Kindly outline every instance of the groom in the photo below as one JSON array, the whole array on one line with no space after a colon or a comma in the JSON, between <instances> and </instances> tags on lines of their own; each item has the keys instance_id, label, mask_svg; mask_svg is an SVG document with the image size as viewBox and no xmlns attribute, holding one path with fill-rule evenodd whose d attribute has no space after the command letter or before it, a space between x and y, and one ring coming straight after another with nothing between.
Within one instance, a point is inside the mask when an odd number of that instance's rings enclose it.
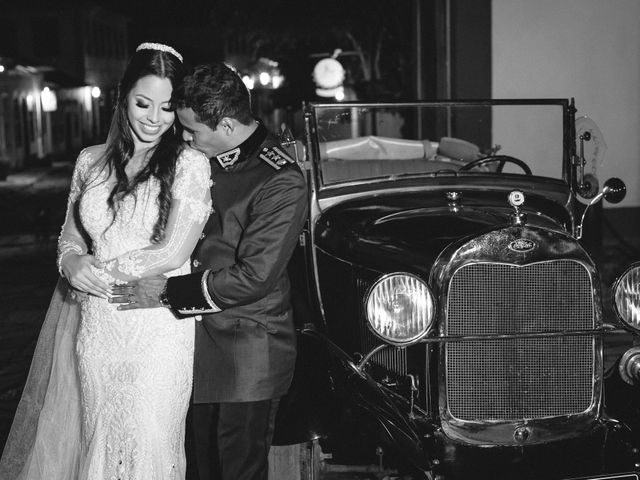
<instances>
[{"instance_id":1,"label":"groom","mask_svg":"<svg viewBox=\"0 0 640 480\"><path fill-rule=\"evenodd\" d=\"M249 92L236 72L221 62L198 66L176 92L177 115L184 130L184 141L210 157L212 172L211 192L213 209L200 240L192 255L192 274L172 278L158 277L143 279L115 289L113 303L121 303L120 309L166 306L178 316L202 315L202 322L197 322L192 415L196 444L196 461L200 480L267 480L267 461L279 399L287 392L292 378L296 353L296 342L290 302L290 286L286 268L306 218L306 182L297 164L284 152L277 139L252 115Z\"/></svg>"}]
</instances>

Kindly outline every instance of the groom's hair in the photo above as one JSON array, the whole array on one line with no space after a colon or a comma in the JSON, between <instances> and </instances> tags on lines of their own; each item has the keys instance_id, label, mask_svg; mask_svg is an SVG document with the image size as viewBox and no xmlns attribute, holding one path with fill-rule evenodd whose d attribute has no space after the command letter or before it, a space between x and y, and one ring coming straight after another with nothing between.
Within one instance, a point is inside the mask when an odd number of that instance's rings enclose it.
<instances>
[{"instance_id":1,"label":"groom's hair","mask_svg":"<svg viewBox=\"0 0 640 480\"><path fill-rule=\"evenodd\" d=\"M207 125L214 131L223 116L232 118L247 126L254 120L251 108L251 100L249 91L235 69L221 62L215 62L197 66L190 75L187 75L174 93L175 104L177 108L191 108L196 116L196 120Z\"/></svg>"}]
</instances>

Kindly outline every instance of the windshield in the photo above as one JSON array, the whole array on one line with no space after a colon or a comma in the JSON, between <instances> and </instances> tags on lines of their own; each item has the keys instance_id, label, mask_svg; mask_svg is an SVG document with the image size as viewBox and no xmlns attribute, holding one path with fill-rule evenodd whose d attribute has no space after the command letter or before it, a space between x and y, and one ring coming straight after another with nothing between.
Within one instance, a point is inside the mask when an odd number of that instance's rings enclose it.
<instances>
[{"instance_id":1,"label":"windshield","mask_svg":"<svg viewBox=\"0 0 640 480\"><path fill-rule=\"evenodd\" d=\"M500 175L507 174L526 175L529 169L533 175L563 179L563 159L568 153L564 142L566 121L567 102L563 100L549 100L534 104L530 100L512 104L504 101L403 104L320 104L312 105L317 145L314 154L322 184L329 185L416 176L431 177L446 175Z\"/></svg>"}]
</instances>

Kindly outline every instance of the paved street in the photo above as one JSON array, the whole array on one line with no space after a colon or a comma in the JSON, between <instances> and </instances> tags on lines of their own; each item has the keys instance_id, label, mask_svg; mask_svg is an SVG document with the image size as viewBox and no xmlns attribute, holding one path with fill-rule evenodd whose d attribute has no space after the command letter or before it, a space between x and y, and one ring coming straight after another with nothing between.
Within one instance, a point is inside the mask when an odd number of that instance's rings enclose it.
<instances>
[{"instance_id":1,"label":"paved street","mask_svg":"<svg viewBox=\"0 0 640 480\"><path fill-rule=\"evenodd\" d=\"M4 445L22 387L26 377L37 338L57 277L55 262L55 252L58 229L63 219L72 168L72 164L56 164L47 169L37 169L9 176L6 181L0 181L0 281L1 300L0 305L0 375L0 447Z\"/></svg>"},{"instance_id":2,"label":"paved street","mask_svg":"<svg viewBox=\"0 0 640 480\"><path fill-rule=\"evenodd\" d=\"M0 181L0 245L15 242L12 238L6 239L7 236L27 234L38 236L57 235L57 231L64 217L67 196L73 167L71 163L57 163L48 168L35 169L25 172L9 175L6 181Z\"/></svg>"},{"instance_id":3,"label":"paved street","mask_svg":"<svg viewBox=\"0 0 640 480\"><path fill-rule=\"evenodd\" d=\"M22 237L20 246L2 245L0 259L0 290L2 294L2 301L0 305L0 340L2 347L0 351L0 445L4 445L5 440L30 363L37 336L57 278L55 263L55 242L39 243L27 243L28 239Z\"/></svg>"}]
</instances>

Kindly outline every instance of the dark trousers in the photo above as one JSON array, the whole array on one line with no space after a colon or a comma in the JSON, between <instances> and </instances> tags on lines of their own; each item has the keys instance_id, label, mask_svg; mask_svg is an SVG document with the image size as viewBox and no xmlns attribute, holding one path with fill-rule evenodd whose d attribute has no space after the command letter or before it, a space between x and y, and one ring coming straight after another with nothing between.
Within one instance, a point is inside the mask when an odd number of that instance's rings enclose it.
<instances>
[{"instance_id":1,"label":"dark trousers","mask_svg":"<svg viewBox=\"0 0 640 480\"><path fill-rule=\"evenodd\" d=\"M191 432L187 431L187 435L193 435L192 452L188 452L188 458L192 460L195 453L195 466L193 460L188 465L188 478L194 478L193 470L197 470L199 480L268 480L268 455L272 440L275 420L279 399L249 402L205 404L192 404L190 410ZM192 442L187 441L187 446Z\"/></svg>"}]
</instances>

